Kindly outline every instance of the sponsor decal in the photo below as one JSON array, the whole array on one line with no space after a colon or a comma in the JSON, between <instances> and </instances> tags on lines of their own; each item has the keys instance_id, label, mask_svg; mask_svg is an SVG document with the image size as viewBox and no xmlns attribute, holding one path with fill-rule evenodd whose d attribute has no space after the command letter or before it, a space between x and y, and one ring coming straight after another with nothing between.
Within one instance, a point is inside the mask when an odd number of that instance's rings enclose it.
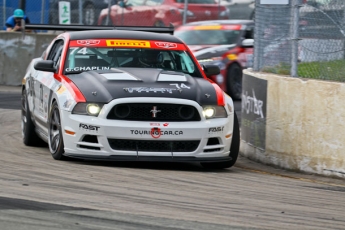
<instances>
[{"instance_id":1,"label":"sponsor decal","mask_svg":"<svg viewBox=\"0 0 345 230\"><path fill-rule=\"evenodd\" d=\"M65 101L63 105L64 108L68 108L73 104L73 100L71 99L69 99Z\"/></svg>"},{"instance_id":2,"label":"sponsor decal","mask_svg":"<svg viewBox=\"0 0 345 230\"><path fill-rule=\"evenodd\" d=\"M77 40L77 44L89 46L98 45L100 42L100 40Z\"/></svg>"},{"instance_id":3,"label":"sponsor decal","mask_svg":"<svg viewBox=\"0 0 345 230\"><path fill-rule=\"evenodd\" d=\"M170 123L164 123L163 126L167 127L169 124Z\"/></svg>"},{"instance_id":4,"label":"sponsor decal","mask_svg":"<svg viewBox=\"0 0 345 230\"><path fill-rule=\"evenodd\" d=\"M162 42L155 42L155 43L158 47L170 49L168 48L177 48L177 44L176 43Z\"/></svg>"},{"instance_id":5,"label":"sponsor decal","mask_svg":"<svg viewBox=\"0 0 345 230\"><path fill-rule=\"evenodd\" d=\"M154 138L158 138L161 136L176 136L183 135L183 131L179 130L174 131L168 130L161 130L160 128L156 127L155 127L150 130L130 130L131 134L134 135L142 135L140 136L146 135L150 135Z\"/></svg>"},{"instance_id":6,"label":"sponsor decal","mask_svg":"<svg viewBox=\"0 0 345 230\"><path fill-rule=\"evenodd\" d=\"M99 70L108 70L111 68L109 67L100 67L92 66L90 67L82 67L66 68L65 71L68 72L83 71Z\"/></svg>"},{"instance_id":7,"label":"sponsor decal","mask_svg":"<svg viewBox=\"0 0 345 230\"><path fill-rule=\"evenodd\" d=\"M123 47L141 47L150 48L151 46L149 41L139 40L106 40L106 42L107 46L116 47L116 46Z\"/></svg>"},{"instance_id":8,"label":"sponsor decal","mask_svg":"<svg viewBox=\"0 0 345 230\"><path fill-rule=\"evenodd\" d=\"M99 128L100 128L99 126L89 125L81 123L79 125L80 130L81 129L90 131L94 131L98 132Z\"/></svg>"},{"instance_id":9,"label":"sponsor decal","mask_svg":"<svg viewBox=\"0 0 345 230\"><path fill-rule=\"evenodd\" d=\"M191 88L183 83L182 83L179 85L178 83L174 83L169 85L176 86L177 89L179 90L183 88L188 89L189 89Z\"/></svg>"},{"instance_id":10,"label":"sponsor decal","mask_svg":"<svg viewBox=\"0 0 345 230\"><path fill-rule=\"evenodd\" d=\"M151 131L151 136L156 139L160 137L161 135L161 129L157 128L152 128Z\"/></svg>"},{"instance_id":11,"label":"sponsor decal","mask_svg":"<svg viewBox=\"0 0 345 230\"><path fill-rule=\"evenodd\" d=\"M123 88L126 92L133 93L135 91L139 93L144 92L151 92L158 93L156 92L166 93L164 92L173 93L171 92L178 89L170 88L160 88L144 87L135 87L133 88Z\"/></svg>"},{"instance_id":12,"label":"sponsor decal","mask_svg":"<svg viewBox=\"0 0 345 230\"><path fill-rule=\"evenodd\" d=\"M153 106L153 108L150 112L152 113L152 117L155 118L157 117L157 113L161 112L161 110L157 110L157 106Z\"/></svg>"},{"instance_id":13,"label":"sponsor decal","mask_svg":"<svg viewBox=\"0 0 345 230\"><path fill-rule=\"evenodd\" d=\"M150 123L150 126L160 126L160 123Z\"/></svg>"},{"instance_id":14,"label":"sponsor decal","mask_svg":"<svg viewBox=\"0 0 345 230\"><path fill-rule=\"evenodd\" d=\"M223 132L224 126L219 126L221 127L213 127L209 128L209 133Z\"/></svg>"},{"instance_id":15,"label":"sponsor decal","mask_svg":"<svg viewBox=\"0 0 345 230\"><path fill-rule=\"evenodd\" d=\"M66 91L66 87L62 85L61 85L57 91L57 95L58 93L59 95L65 92Z\"/></svg>"}]
</instances>

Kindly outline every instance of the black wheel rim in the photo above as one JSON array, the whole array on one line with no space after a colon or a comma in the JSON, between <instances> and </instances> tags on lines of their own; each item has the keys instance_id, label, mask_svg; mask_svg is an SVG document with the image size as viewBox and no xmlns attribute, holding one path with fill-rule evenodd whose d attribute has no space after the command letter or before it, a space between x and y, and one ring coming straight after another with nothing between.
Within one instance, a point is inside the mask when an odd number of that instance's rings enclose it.
<instances>
[{"instance_id":1,"label":"black wheel rim","mask_svg":"<svg viewBox=\"0 0 345 230\"><path fill-rule=\"evenodd\" d=\"M24 91L21 99L22 107L22 114L21 118L22 117L21 121L22 131L22 135L24 138L24 135L26 131L27 125L26 126L27 122L27 105L25 91Z\"/></svg>"},{"instance_id":2,"label":"black wheel rim","mask_svg":"<svg viewBox=\"0 0 345 230\"><path fill-rule=\"evenodd\" d=\"M52 115L50 125L49 138L50 142L50 146L52 153L55 153L57 150L59 146L60 142L60 128L61 126L59 113L56 107L52 113Z\"/></svg>"}]
</instances>

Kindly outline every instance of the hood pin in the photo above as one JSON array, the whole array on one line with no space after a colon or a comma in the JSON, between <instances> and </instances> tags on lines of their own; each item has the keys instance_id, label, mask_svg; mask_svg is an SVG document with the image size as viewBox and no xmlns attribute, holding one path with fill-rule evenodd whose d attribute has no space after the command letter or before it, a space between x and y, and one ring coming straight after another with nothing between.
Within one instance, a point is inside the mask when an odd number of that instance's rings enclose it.
<instances>
[{"instance_id":1,"label":"hood pin","mask_svg":"<svg viewBox=\"0 0 345 230\"><path fill-rule=\"evenodd\" d=\"M91 93L93 94L91 95L96 96L97 94L97 92L95 91Z\"/></svg>"},{"instance_id":2,"label":"hood pin","mask_svg":"<svg viewBox=\"0 0 345 230\"><path fill-rule=\"evenodd\" d=\"M211 95L209 94L205 94L206 98L210 98Z\"/></svg>"}]
</instances>

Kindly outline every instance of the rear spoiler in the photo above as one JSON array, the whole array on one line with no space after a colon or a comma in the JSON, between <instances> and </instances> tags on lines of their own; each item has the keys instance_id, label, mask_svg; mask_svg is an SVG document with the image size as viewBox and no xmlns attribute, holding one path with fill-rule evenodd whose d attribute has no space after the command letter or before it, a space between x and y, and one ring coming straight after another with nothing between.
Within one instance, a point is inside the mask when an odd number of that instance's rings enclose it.
<instances>
[{"instance_id":1,"label":"rear spoiler","mask_svg":"<svg viewBox=\"0 0 345 230\"><path fill-rule=\"evenodd\" d=\"M142 31L151 32L162 33L166 33L173 34L174 30L174 27L171 23L169 27L146 27L124 26L101 26L73 25L60 25L38 24L27 24L22 27L26 28L22 31L29 30L43 30L64 31L75 31L96 30L121 30Z\"/></svg>"}]
</instances>

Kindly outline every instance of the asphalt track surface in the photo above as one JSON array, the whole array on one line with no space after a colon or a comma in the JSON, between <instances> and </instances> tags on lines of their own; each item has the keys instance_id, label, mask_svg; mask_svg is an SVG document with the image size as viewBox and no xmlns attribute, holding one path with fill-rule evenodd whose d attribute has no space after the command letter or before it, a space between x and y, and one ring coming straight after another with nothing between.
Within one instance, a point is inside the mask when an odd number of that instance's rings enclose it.
<instances>
[{"instance_id":1,"label":"asphalt track surface","mask_svg":"<svg viewBox=\"0 0 345 230\"><path fill-rule=\"evenodd\" d=\"M0 230L11 230L100 229L133 229L173 230L182 229L215 230L273 229L316 230L345 229L345 180L295 172L279 169L253 162L241 156L235 166L229 169L213 171L205 170L196 164L176 163L141 163L78 161L54 161L46 147L30 147L24 146L21 139L20 120L20 87L0 87ZM236 109L240 108L240 102L236 102Z\"/></svg>"}]
</instances>

